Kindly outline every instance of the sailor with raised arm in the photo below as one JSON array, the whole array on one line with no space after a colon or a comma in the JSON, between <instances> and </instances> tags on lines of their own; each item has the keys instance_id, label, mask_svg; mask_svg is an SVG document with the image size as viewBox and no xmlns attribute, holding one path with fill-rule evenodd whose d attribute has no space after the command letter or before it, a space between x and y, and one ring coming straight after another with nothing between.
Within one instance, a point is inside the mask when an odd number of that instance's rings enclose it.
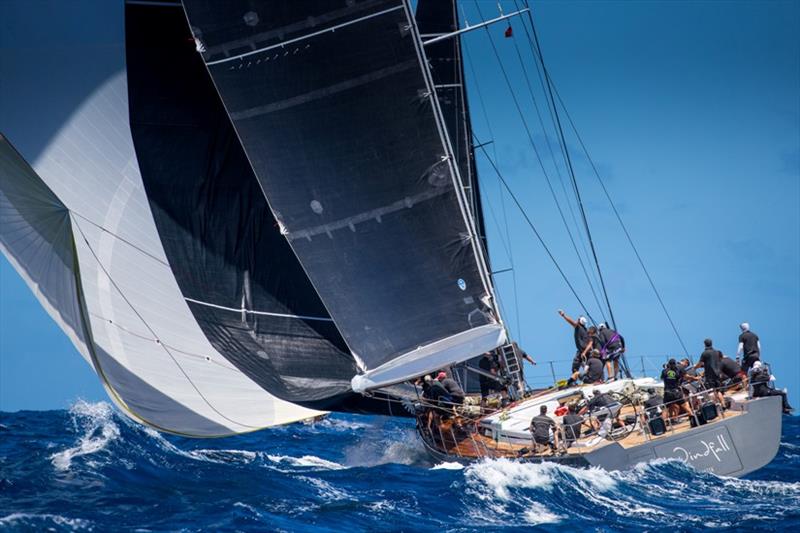
<instances>
[{"instance_id":1,"label":"sailor with raised arm","mask_svg":"<svg viewBox=\"0 0 800 533\"><path fill-rule=\"evenodd\" d=\"M617 379L619 372L619 359L625 350L625 340L618 332L609 327L604 323L598 324L598 339L600 343L599 348L602 360L605 361L608 380Z\"/></svg>"},{"instance_id":2,"label":"sailor with raised arm","mask_svg":"<svg viewBox=\"0 0 800 533\"><path fill-rule=\"evenodd\" d=\"M739 326L742 332L738 338L739 342L737 350L737 356L744 356L741 363L742 369L746 374L756 361L760 360L761 347L759 338L755 333L751 331L749 323L744 322Z\"/></svg>"},{"instance_id":3,"label":"sailor with raised arm","mask_svg":"<svg viewBox=\"0 0 800 533\"><path fill-rule=\"evenodd\" d=\"M579 316L577 320L574 320L570 317L562 310L558 310L558 314L571 326L574 328L574 338L576 349L576 353L572 363L571 371L573 376L579 371L584 361L584 353L589 342L589 335L586 327L588 320L583 316ZM570 385L574 383L576 377L570 377Z\"/></svg>"}]
</instances>

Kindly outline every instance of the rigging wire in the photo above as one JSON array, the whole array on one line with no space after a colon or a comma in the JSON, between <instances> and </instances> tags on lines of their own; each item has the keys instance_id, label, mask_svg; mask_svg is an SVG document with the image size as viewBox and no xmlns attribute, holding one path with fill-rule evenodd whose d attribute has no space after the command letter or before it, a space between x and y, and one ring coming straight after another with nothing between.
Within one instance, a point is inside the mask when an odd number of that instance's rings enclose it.
<instances>
[{"instance_id":1,"label":"rigging wire","mask_svg":"<svg viewBox=\"0 0 800 533\"><path fill-rule=\"evenodd\" d=\"M556 110L555 114L557 130L565 151L568 169L576 196L578 203L580 213L583 221L589 244L597 270L602 290L609 313L612 326L616 331L617 328L616 323L603 276L596 250L591 233L586 212L583 205L573 166L566 143L561 122L555 103L555 99L553 95L551 81L545 65L538 37L532 17L529 10L528 15L536 50L538 54L542 69L545 75L546 86L548 90L548 94L554 109Z\"/></svg>"},{"instance_id":2,"label":"rigging wire","mask_svg":"<svg viewBox=\"0 0 800 533\"><path fill-rule=\"evenodd\" d=\"M516 270L514 262L513 251L505 205L505 194L502 188L500 188L500 200L503 219L503 224L506 240L500 239L504 245L511 267L516 330L519 341L522 342L522 331L520 327L520 319ZM466 47L462 47L462 54L466 61L471 73L485 123L491 138L495 138L491 126L486 108L485 103L471 59L467 51ZM500 228L500 224L497 221L493 210L491 204L486 196L491 213L496 225ZM492 143L492 149L496 161L498 161L496 144ZM473 146L479 145L477 142L472 142ZM475 169L477 181L477 169ZM475 138L473 129L473 139Z\"/></svg>"},{"instance_id":3,"label":"rigging wire","mask_svg":"<svg viewBox=\"0 0 800 533\"><path fill-rule=\"evenodd\" d=\"M586 147L577 129L557 90L555 93L564 110L566 116L592 169L595 176L612 208L615 217L619 223L634 254L647 279L649 284L661 307L686 356L688 356L688 351L668 310L629 232L599 173L594 162L590 156Z\"/></svg>"},{"instance_id":4,"label":"rigging wire","mask_svg":"<svg viewBox=\"0 0 800 533\"><path fill-rule=\"evenodd\" d=\"M534 55L538 49L538 56L548 85L558 100L586 158L589 162L595 176L603 191L622 230L633 252L671 327L684 352L688 357L688 351L675 323L670 314L627 228L608 190L605 185L595 164L589 153L567 108L545 66L541 50L538 44L538 39L531 13L529 10L527 16L533 32L536 44ZM528 0L524 0L525 6L529 8ZM552 105L556 105L555 99Z\"/></svg>"},{"instance_id":5,"label":"rigging wire","mask_svg":"<svg viewBox=\"0 0 800 533\"><path fill-rule=\"evenodd\" d=\"M584 236L577 219L562 176L551 146L549 137L543 124L543 120L540 117L540 122L545 133L545 137L559 180L567 205L573 223L587 264L591 264L591 260ZM546 89L544 83L544 79L534 51L533 57L535 69L541 90L542 94L546 94ZM590 269L592 280L589 284L598 307L602 309L595 293L593 283L599 286L599 282L597 278L597 274L594 269ZM552 123L555 129L555 119L554 110L549 99L545 99L546 106ZM529 43L532 43L529 30L523 18L522 21L522 26ZM565 148L559 141L559 151L566 166ZM527 75L516 40L514 40L514 45L523 66L527 82ZM515 9L521 10L517 0L514 0ZM531 44L531 50L535 49ZM537 115L539 110L537 105Z\"/></svg>"},{"instance_id":6,"label":"rigging wire","mask_svg":"<svg viewBox=\"0 0 800 533\"><path fill-rule=\"evenodd\" d=\"M516 40L512 38L517 57L524 76L525 81L540 125L541 125L546 144L563 192L567 201L567 205L576 228L578 228L577 234L586 253L585 245L575 215L572 205L569 201L562 174L556 162L556 159L548 133L545 126L539 106L529 79L529 75ZM606 321L606 314L600 302L589 274L570 230L567 228L571 243L595 302L604 321ZM538 64L537 65L537 74L539 73ZM548 108L550 111L550 106L548 101ZM589 260L587 251L587 262ZM562 146L562 156L564 151Z\"/></svg>"},{"instance_id":7,"label":"rigging wire","mask_svg":"<svg viewBox=\"0 0 800 533\"><path fill-rule=\"evenodd\" d=\"M540 153L533 138L533 136L511 82L488 27L484 27L495 56L513 101L530 143L546 181L548 188L555 203L560 216L574 249L577 254L577 247L560 203L558 199ZM478 14L482 21L485 22L480 6L476 0L475 4ZM588 309L583 305L586 315L589 315Z\"/></svg>"},{"instance_id":8,"label":"rigging wire","mask_svg":"<svg viewBox=\"0 0 800 533\"><path fill-rule=\"evenodd\" d=\"M495 163L489 155L484 146L481 146L481 150L491 165L497 176L507 192L512 199L527 223L532 230L547 254L581 307L592 322L594 322L594 320L580 297L548 247L539 232L504 178Z\"/></svg>"}]
</instances>

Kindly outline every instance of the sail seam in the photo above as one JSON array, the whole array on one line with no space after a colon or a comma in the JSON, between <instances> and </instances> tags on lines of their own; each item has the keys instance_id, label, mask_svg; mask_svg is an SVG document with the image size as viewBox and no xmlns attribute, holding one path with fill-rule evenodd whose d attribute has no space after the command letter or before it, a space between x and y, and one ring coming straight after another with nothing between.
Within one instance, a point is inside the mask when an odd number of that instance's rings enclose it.
<instances>
[{"instance_id":1,"label":"sail seam","mask_svg":"<svg viewBox=\"0 0 800 533\"><path fill-rule=\"evenodd\" d=\"M189 302L217 309L229 311L238 313L242 313L263 316L268 316L306 320L333 322L332 318L326 317L320 317L271 312L250 310L243 308L233 308L185 297L184 299Z\"/></svg>"},{"instance_id":2,"label":"sail seam","mask_svg":"<svg viewBox=\"0 0 800 533\"><path fill-rule=\"evenodd\" d=\"M302 41L322 34L334 31L340 28L349 26L379 16L404 8L403 4L387 9L346 22L307 34L302 36L265 47L226 58L205 63L209 66L223 63L261 53L278 48L282 48L287 45Z\"/></svg>"},{"instance_id":3,"label":"sail seam","mask_svg":"<svg viewBox=\"0 0 800 533\"><path fill-rule=\"evenodd\" d=\"M232 50L245 47L255 48L256 43L270 41L276 38L282 38L286 35L295 34L322 24L329 23L341 19L358 12L368 10L385 3L385 0L368 0L350 6L305 19L301 21L284 26L275 28L243 38L226 41L220 44L212 45L207 47L203 57L209 57L222 53L227 57Z\"/></svg>"},{"instance_id":4,"label":"sail seam","mask_svg":"<svg viewBox=\"0 0 800 533\"><path fill-rule=\"evenodd\" d=\"M417 204L450 192L446 189L430 189L419 194L399 200L391 204L361 213L336 221L330 223L296 231L289 231L286 236L288 240L292 241L300 238L310 238L317 235L324 234L329 234L333 231L349 227L354 231L354 225L373 220L380 223L382 216L399 211L411 208Z\"/></svg>"},{"instance_id":5,"label":"sail seam","mask_svg":"<svg viewBox=\"0 0 800 533\"><path fill-rule=\"evenodd\" d=\"M230 117L235 120L240 120L268 114L272 112L284 110L360 86L401 72L415 66L415 61L411 60L368 73L352 79L283 100L243 110L230 113Z\"/></svg>"}]
</instances>

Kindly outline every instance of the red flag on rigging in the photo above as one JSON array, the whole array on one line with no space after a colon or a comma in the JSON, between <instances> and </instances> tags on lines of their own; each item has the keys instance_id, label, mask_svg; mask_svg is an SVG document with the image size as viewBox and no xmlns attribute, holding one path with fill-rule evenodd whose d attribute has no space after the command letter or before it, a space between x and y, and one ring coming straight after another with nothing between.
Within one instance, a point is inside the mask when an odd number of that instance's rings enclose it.
<instances>
[{"instance_id":1,"label":"red flag on rigging","mask_svg":"<svg viewBox=\"0 0 800 533\"><path fill-rule=\"evenodd\" d=\"M509 25L505 31L504 34L505 37L508 38L512 37L513 33L512 27Z\"/></svg>"}]
</instances>

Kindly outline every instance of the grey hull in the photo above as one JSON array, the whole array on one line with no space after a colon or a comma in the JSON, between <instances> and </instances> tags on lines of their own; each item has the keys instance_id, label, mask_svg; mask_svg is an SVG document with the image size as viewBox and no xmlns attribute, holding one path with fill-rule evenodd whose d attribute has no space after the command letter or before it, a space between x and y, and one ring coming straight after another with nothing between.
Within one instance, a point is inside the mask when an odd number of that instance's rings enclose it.
<instances>
[{"instance_id":1,"label":"grey hull","mask_svg":"<svg viewBox=\"0 0 800 533\"><path fill-rule=\"evenodd\" d=\"M631 468L640 463L658 459L678 459L701 471L711 472L717 475L737 477L745 475L766 465L776 456L780 443L782 419L781 401L779 397L768 397L751 400L743 404L744 412L739 416L720 418L706 425L673 435L663 436L639 445L626 448L614 442L581 456L573 455L523 460L540 462L544 460L578 467L597 466L609 470L623 470ZM429 453L438 461L470 462L464 458L445 454L433 448L421 439Z\"/></svg>"}]
</instances>

